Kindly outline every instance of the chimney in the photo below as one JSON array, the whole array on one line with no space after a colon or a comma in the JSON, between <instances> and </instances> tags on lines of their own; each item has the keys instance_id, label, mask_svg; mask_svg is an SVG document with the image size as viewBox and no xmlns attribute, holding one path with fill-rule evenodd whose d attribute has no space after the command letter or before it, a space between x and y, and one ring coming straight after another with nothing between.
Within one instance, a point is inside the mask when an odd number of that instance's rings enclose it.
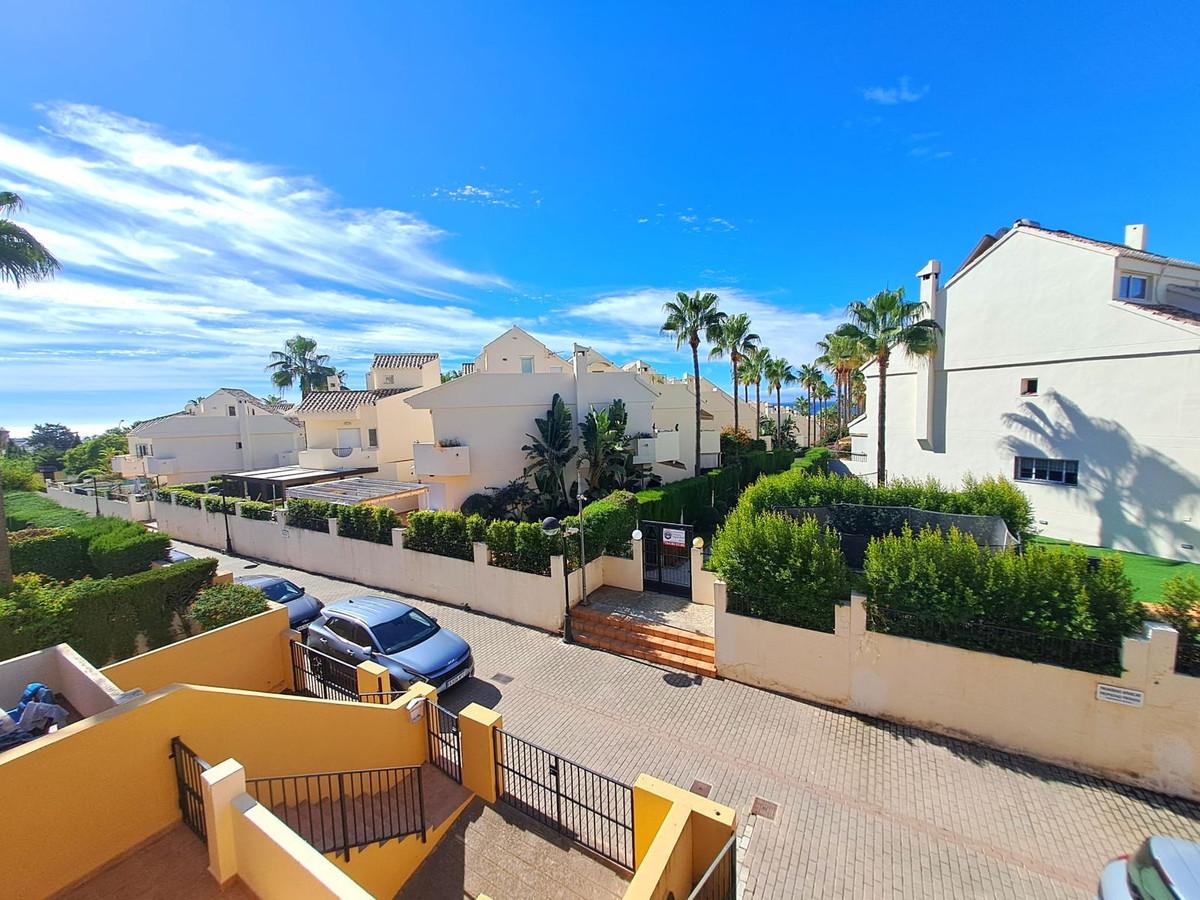
<instances>
[{"instance_id":1,"label":"chimney","mask_svg":"<svg viewBox=\"0 0 1200 900\"><path fill-rule=\"evenodd\" d=\"M1146 224L1130 224L1125 226L1125 237L1124 244L1128 247L1138 250L1146 250L1147 228Z\"/></svg>"}]
</instances>

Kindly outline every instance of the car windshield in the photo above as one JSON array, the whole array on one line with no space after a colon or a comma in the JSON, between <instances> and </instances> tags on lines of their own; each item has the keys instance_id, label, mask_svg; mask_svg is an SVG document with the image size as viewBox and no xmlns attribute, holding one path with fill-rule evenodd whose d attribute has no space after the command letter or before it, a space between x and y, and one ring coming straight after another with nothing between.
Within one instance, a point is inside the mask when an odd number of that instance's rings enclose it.
<instances>
[{"instance_id":1,"label":"car windshield","mask_svg":"<svg viewBox=\"0 0 1200 900\"><path fill-rule=\"evenodd\" d=\"M263 592L273 601L281 603L286 603L303 595L304 591L301 588L287 580L281 580L262 587Z\"/></svg>"},{"instance_id":2,"label":"car windshield","mask_svg":"<svg viewBox=\"0 0 1200 900\"><path fill-rule=\"evenodd\" d=\"M405 613L389 621L372 626L371 630L379 646L385 654L392 654L404 650L425 640L437 631L439 627L433 620L416 610L410 610Z\"/></svg>"},{"instance_id":3,"label":"car windshield","mask_svg":"<svg viewBox=\"0 0 1200 900\"><path fill-rule=\"evenodd\" d=\"M1169 882L1151 851L1150 841L1146 840L1127 864L1127 873L1128 883L1134 896L1143 900L1178 900L1179 895L1173 890Z\"/></svg>"}]
</instances>

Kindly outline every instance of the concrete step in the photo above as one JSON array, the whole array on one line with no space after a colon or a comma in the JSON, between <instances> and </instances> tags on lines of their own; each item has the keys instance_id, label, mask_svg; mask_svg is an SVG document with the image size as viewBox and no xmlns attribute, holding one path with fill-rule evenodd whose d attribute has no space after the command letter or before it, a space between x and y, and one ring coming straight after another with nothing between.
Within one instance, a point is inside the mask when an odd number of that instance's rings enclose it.
<instances>
[{"instance_id":1,"label":"concrete step","mask_svg":"<svg viewBox=\"0 0 1200 900\"><path fill-rule=\"evenodd\" d=\"M659 664L684 671L712 678L717 676L715 663L648 646L644 644L617 640L590 632L585 628L575 633L576 641L583 645L629 657Z\"/></svg>"},{"instance_id":2,"label":"concrete step","mask_svg":"<svg viewBox=\"0 0 1200 900\"><path fill-rule=\"evenodd\" d=\"M658 632L633 631L616 623L586 620L576 625L576 631L615 643L629 644L643 648L695 659L712 664L715 658L715 650L711 647L705 647L690 643L684 643Z\"/></svg>"},{"instance_id":3,"label":"concrete step","mask_svg":"<svg viewBox=\"0 0 1200 900\"><path fill-rule=\"evenodd\" d=\"M572 619L581 622L620 627L624 630L640 634L646 634L706 649L715 652L715 641L713 637L668 626L652 623L630 616L613 613L607 613L581 606L575 606L571 612Z\"/></svg>"}]
</instances>

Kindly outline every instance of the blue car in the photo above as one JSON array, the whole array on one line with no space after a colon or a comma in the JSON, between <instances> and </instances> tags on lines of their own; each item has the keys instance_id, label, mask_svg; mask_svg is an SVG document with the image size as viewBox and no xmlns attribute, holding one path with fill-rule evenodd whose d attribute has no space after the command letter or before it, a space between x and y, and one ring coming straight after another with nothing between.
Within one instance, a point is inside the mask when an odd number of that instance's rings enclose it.
<instances>
[{"instance_id":1,"label":"blue car","mask_svg":"<svg viewBox=\"0 0 1200 900\"><path fill-rule=\"evenodd\" d=\"M306 639L307 646L355 665L370 659L388 669L394 689L405 690L418 681L428 683L442 692L474 674L473 657L469 646L463 638L438 624L436 619L403 602L372 596L357 596L326 605L321 617L310 626Z\"/></svg>"},{"instance_id":2,"label":"blue car","mask_svg":"<svg viewBox=\"0 0 1200 900\"><path fill-rule=\"evenodd\" d=\"M306 592L305 588L298 586L286 579L279 576L267 575L252 575L235 578L236 583L259 589L270 599L287 607L289 618L289 625L295 629L310 624L319 617L323 608L321 601Z\"/></svg>"},{"instance_id":3,"label":"blue car","mask_svg":"<svg viewBox=\"0 0 1200 900\"><path fill-rule=\"evenodd\" d=\"M1097 893L1097 900L1193 900L1200 897L1200 844L1185 840L1162 836L1151 836L1145 840L1132 856L1123 856L1113 860L1102 871Z\"/></svg>"}]
</instances>

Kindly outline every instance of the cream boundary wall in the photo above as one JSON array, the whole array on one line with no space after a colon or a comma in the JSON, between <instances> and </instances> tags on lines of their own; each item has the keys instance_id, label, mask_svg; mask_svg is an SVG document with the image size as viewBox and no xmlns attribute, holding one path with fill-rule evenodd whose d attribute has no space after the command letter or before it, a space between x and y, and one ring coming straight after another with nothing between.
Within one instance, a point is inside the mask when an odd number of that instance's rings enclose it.
<instances>
[{"instance_id":1,"label":"cream boundary wall","mask_svg":"<svg viewBox=\"0 0 1200 900\"><path fill-rule=\"evenodd\" d=\"M393 546L338 537L336 520L330 520L330 534L289 527L282 523L246 519L230 514L228 523L235 550L240 554L307 571L458 606L552 632L561 631L564 607L562 557L551 557L551 575L547 577L489 565L486 544L476 542L472 562L404 549L402 529L393 530ZM223 515L158 501L158 529L181 540L216 548L225 547L225 524ZM633 561L602 557L587 564L588 593L607 583L640 591L641 547L635 546ZM571 573L571 603L578 602L580 589L578 573ZM614 582L605 582L610 573Z\"/></svg>"},{"instance_id":2,"label":"cream boundary wall","mask_svg":"<svg viewBox=\"0 0 1200 900\"><path fill-rule=\"evenodd\" d=\"M100 515L127 519L132 521L145 522L153 519L150 502L131 500L125 502L99 497ZM96 497L90 494L78 494L52 482L47 482L46 496L63 507L80 511L94 517L96 513Z\"/></svg>"},{"instance_id":3,"label":"cream boundary wall","mask_svg":"<svg viewBox=\"0 0 1200 900\"><path fill-rule=\"evenodd\" d=\"M945 337L932 366L895 354L888 371L887 438L888 477L932 477L955 484L967 473L1012 476L1017 455L1079 460L1079 486L1023 481L1015 483L1029 497L1043 532L1048 536L1200 563L1200 329L1113 302L1120 273L1150 276L1152 299L1166 283L1200 285L1200 271L1114 256L1111 250L1086 246L1018 227L934 294L923 280L922 299L932 300ZM853 426L853 450L867 458L847 464L852 474L875 474L878 368L868 364L866 416ZM1037 378L1038 395L1021 397L1021 380Z\"/></svg>"},{"instance_id":4,"label":"cream boundary wall","mask_svg":"<svg viewBox=\"0 0 1200 900\"><path fill-rule=\"evenodd\" d=\"M29 683L41 682L66 699L82 717L88 717L112 708L127 699L125 691L66 644L54 646L0 662L0 694L7 704L18 698Z\"/></svg>"},{"instance_id":5,"label":"cream boundary wall","mask_svg":"<svg viewBox=\"0 0 1200 900\"><path fill-rule=\"evenodd\" d=\"M850 604L836 608L836 634L826 634L727 613L725 584L715 585L716 665L724 677L948 735L991 745L1149 789L1199 800L1200 788L1200 679L1173 673L1177 634L1170 627L1148 624L1145 638L1125 638L1122 656L1126 670L1121 677L1104 676L867 631L864 598L854 594ZM1134 707L1096 699L1098 684L1144 692L1144 706Z\"/></svg>"}]
</instances>

